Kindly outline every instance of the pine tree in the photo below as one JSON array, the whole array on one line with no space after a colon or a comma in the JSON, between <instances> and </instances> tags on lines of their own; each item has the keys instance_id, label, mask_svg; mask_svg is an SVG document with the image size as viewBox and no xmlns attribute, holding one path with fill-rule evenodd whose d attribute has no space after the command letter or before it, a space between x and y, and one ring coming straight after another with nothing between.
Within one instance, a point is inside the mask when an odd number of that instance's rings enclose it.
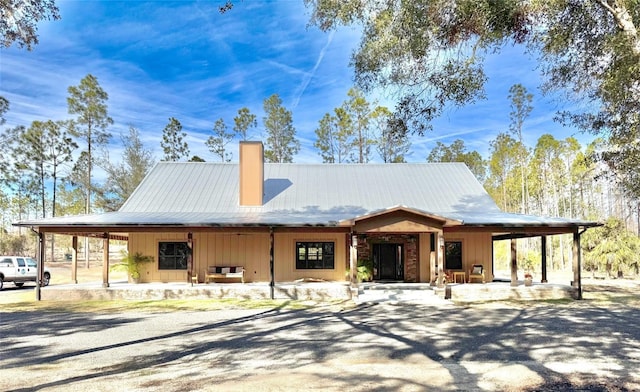
<instances>
[{"instance_id":1,"label":"pine tree","mask_svg":"<svg viewBox=\"0 0 640 392\"><path fill-rule=\"evenodd\" d=\"M234 117L234 126L233 131L239 136L241 141L247 141L249 136L248 131L252 128L257 127L257 123L256 116L250 112L248 108L245 107L238 110L238 113L236 117Z\"/></svg>"},{"instance_id":2,"label":"pine tree","mask_svg":"<svg viewBox=\"0 0 640 392\"><path fill-rule=\"evenodd\" d=\"M171 117L168 123L163 130L163 135L161 143L161 147L163 148L164 156L164 161L178 161L189 156L190 151L187 143L184 139L187 135L183 132L181 123L175 118Z\"/></svg>"},{"instance_id":3,"label":"pine tree","mask_svg":"<svg viewBox=\"0 0 640 392\"><path fill-rule=\"evenodd\" d=\"M78 86L72 86L68 88L69 96L67 100L69 113L78 115L70 130L73 136L80 138L85 144L86 160L85 165L86 175L82 184L86 194L85 214L91 213L91 196L93 188L92 181L93 168L97 160L95 155L94 150L107 144L111 136L107 129L113 122L112 118L108 116L108 110L107 105L108 95L100 86L95 76L89 74L83 78Z\"/></svg>"},{"instance_id":4,"label":"pine tree","mask_svg":"<svg viewBox=\"0 0 640 392\"><path fill-rule=\"evenodd\" d=\"M292 120L292 116L291 112L282 106L282 101L276 93L264 100L264 110L266 115L263 119L264 126L267 133L265 156L266 160L270 162L285 163L293 162L293 156L299 151L300 147L299 141L295 139L296 133Z\"/></svg>"},{"instance_id":5,"label":"pine tree","mask_svg":"<svg viewBox=\"0 0 640 392\"><path fill-rule=\"evenodd\" d=\"M222 162L230 162L232 154L227 152L226 147L233 138L234 134L228 132L228 128L223 119L221 118L215 122L213 129L213 135L209 137L205 143L209 149L210 152L216 155L220 158Z\"/></svg>"},{"instance_id":6,"label":"pine tree","mask_svg":"<svg viewBox=\"0 0 640 392\"><path fill-rule=\"evenodd\" d=\"M151 169L156 162L151 151L145 148L137 129L131 126L129 129L129 134L121 136L122 144L124 148L121 162L116 164L108 163L106 170L108 175L106 185L106 192L103 198L103 203L106 210L115 211L126 201Z\"/></svg>"}]
</instances>

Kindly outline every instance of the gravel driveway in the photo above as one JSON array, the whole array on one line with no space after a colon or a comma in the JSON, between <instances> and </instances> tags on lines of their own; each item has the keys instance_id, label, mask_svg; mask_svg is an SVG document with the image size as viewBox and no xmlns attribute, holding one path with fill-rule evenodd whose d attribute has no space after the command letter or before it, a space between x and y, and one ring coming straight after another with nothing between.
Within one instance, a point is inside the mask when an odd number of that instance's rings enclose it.
<instances>
[{"instance_id":1,"label":"gravel driveway","mask_svg":"<svg viewBox=\"0 0 640 392\"><path fill-rule=\"evenodd\" d=\"M559 390L619 391L640 389L640 311L634 306L598 307L584 300L568 304L494 304L466 307L454 305L396 304L326 305L300 310L286 308L156 312L64 312L21 311L0 313L0 390L129 391L280 391L303 390L341 391Z\"/></svg>"}]
</instances>

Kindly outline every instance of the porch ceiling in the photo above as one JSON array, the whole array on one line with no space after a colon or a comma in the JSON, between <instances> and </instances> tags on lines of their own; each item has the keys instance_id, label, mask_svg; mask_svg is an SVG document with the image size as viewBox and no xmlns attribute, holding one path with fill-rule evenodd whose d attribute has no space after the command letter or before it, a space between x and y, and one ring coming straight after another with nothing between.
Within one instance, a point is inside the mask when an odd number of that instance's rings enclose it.
<instances>
[{"instance_id":1,"label":"porch ceiling","mask_svg":"<svg viewBox=\"0 0 640 392\"><path fill-rule=\"evenodd\" d=\"M129 237L129 233L119 232L97 231L87 231L87 228L82 231L74 231L60 230L62 231L55 230L51 231L45 230L40 230L42 233L73 236L105 239L105 234L106 232L109 240L128 241Z\"/></svg>"},{"instance_id":2,"label":"porch ceiling","mask_svg":"<svg viewBox=\"0 0 640 392\"><path fill-rule=\"evenodd\" d=\"M484 225L480 226L466 225L459 227L445 227L444 232L457 232L461 231L468 232L478 232L491 233L494 241L499 240L503 240L525 238L553 235L571 234L577 231L582 231L592 227L597 227L603 225L595 222L590 222L585 224L579 223L569 223L562 225L523 225L517 226L513 225Z\"/></svg>"},{"instance_id":3,"label":"porch ceiling","mask_svg":"<svg viewBox=\"0 0 640 392\"><path fill-rule=\"evenodd\" d=\"M528 238L552 235L569 234L573 233L573 230L566 230L562 231L552 231L521 233L516 233L492 234L492 240L495 241L515 239Z\"/></svg>"},{"instance_id":4,"label":"porch ceiling","mask_svg":"<svg viewBox=\"0 0 640 392\"><path fill-rule=\"evenodd\" d=\"M352 230L346 227L324 227L308 226L304 227L266 226L225 226L227 227L166 225L166 226L82 226L73 227L43 226L33 228L42 233L95 238L105 238L105 232L111 240L120 240L127 241L131 233L156 233L160 232L169 233L193 233L206 232L229 233L237 234L242 233L268 233L270 229L276 232L283 230L289 232L302 231L307 232L311 231L316 232L341 232L348 233Z\"/></svg>"}]
</instances>

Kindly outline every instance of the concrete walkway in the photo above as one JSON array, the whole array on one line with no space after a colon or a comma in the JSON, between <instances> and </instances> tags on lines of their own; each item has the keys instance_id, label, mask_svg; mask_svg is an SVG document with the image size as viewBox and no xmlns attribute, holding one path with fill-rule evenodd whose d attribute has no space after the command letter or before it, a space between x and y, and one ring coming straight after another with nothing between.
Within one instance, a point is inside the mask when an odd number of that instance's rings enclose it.
<instances>
[{"instance_id":1,"label":"concrete walkway","mask_svg":"<svg viewBox=\"0 0 640 392\"><path fill-rule=\"evenodd\" d=\"M364 304L368 303L372 304L385 302L392 303L411 303L444 306L452 305L452 302L444 299L443 291L437 293L435 288L427 283L388 283L368 282L360 284L358 297L353 299L356 304Z\"/></svg>"}]
</instances>

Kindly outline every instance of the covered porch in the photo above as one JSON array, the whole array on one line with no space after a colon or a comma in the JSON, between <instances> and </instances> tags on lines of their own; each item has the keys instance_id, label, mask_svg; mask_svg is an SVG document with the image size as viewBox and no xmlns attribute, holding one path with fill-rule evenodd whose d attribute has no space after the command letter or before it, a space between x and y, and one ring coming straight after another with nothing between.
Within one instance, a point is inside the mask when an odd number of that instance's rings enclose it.
<instances>
[{"instance_id":1,"label":"covered porch","mask_svg":"<svg viewBox=\"0 0 640 392\"><path fill-rule=\"evenodd\" d=\"M574 299L582 299L582 264L581 235L589 228L599 226L598 222L584 222L567 220L547 221L534 221L523 223L511 223L507 220L501 224L483 224L465 225L464 232L490 233L492 242L508 240L510 244L509 276L508 283L515 291L511 294L503 294L504 297L524 297L536 300L536 291L541 292L560 290L568 292ZM548 273L548 238L558 235L571 235L571 277L554 285L549 284ZM531 238L540 237L539 280L534 281L529 271L519 270L518 261L518 240ZM467 294L471 294L488 299L492 298L499 300L501 296L492 295L488 288L483 295L483 289L469 288L474 285L465 285L470 287L454 289L458 292L450 296L460 298ZM446 232L453 233L460 231L460 227L446 228ZM492 274L494 268L495 260L492 252ZM505 278L498 282L487 279L487 282L496 283L504 282ZM525 291L519 292L520 286L524 286ZM467 272L466 283L471 280ZM540 290L548 286L549 290ZM566 285L569 289L565 290Z\"/></svg>"},{"instance_id":2,"label":"covered porch","mask_svg":"<svg viewBox=\"0 0 640 392\"><path fill-rule=\"evenodd\" d=\"M416 284L400 289L386 286L384 290L401 290L401 297L409 290L432 290L436 295L458 301L465 300L533 299L572 297L582 299L580 236L587 228L596 225L562 220L555 224L535 221L515 224L505 223L467 223L403 207L395 207L349 220L343 221L332 227L299 227L259 225L240 225L235 227L110 224L97 223L81 225L64 224L37 228L41 240L39 263L44 263L44 233L66 234L72 236L72 282L76 283L78 243L79 237L97 237L103 240L102 283L90 286L99 299L125 299L126 294L136 297L148 295L153 298L199 297L210 298L316 299L321 298L357 298L373 288L359 282L357 275L358 260L366 257L374 262L374 282ZM210 249L203 245L203 236L214 232L224 234L224 238L242 239L229 248L231 253L245 251L252 241L260 245L252 255L252 262L265 271L247 285L228 283L217 285L202 284L202 279L192 279L198 271L190 251L185 267L172 276L138 285L109 281L109 240L128 240L131 244L131 235L159 233L184 242L200 262L200 268L209 264L206 256ZM307 237L317 242L320 238L333 238L336 246L335 265L329 278L320 275L314 282L293 282L301 276L283 275L287 268L293 270L295 266L295 254L291 253L295 242ZM546 266L546 236L557 234L573 234L572 279L566 282L567 289L547 285ZM542 277L540 284L521 290L523 276L518 276L517 240L540 235L543 239L541 263ZM464 282L468 282L467 272L471 266L480 263L487 270L486 283L460 284L445 281L445 271L450 272L445 259L447 241L462 243L462 254L457 272L465 275ZM509 282L493 284L494 272L494 259L492 241L511 240L511 278ZM94 294L77 284L77 290L64 293L56 287L36 289L37 299L47 299L56 293L71 298L93 298ZM157 248L157 238L150 238L151 250ZM311 274L313 270L296 270L296 275Z\"/></svg>"}]
</instances>

